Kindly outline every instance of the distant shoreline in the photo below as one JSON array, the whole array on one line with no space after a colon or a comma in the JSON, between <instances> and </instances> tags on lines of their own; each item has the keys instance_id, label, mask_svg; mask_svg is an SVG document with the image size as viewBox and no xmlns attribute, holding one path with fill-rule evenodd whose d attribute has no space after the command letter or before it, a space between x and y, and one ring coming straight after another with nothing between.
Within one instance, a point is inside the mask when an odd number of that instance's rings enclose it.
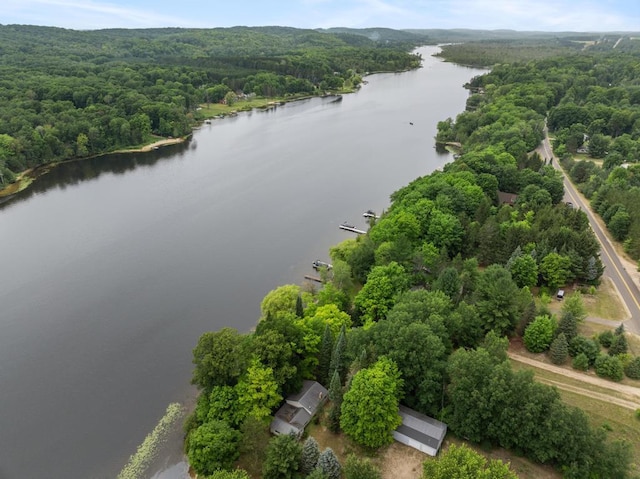
<instances>
[{"instance_id":1,"label":"distant shoreline","mask_svg":"<svg viewBox=\"0 0 640 479\"><path fill-rule=\"evenodd\" d=\"M0 190L0 199L7 198L28 188L34 180L46 174L59 165L66 163L86 160L92 158L113 154L138 153L143 153L153 151L165 146L175 145L183 142L192 135L190 134L184 137L172 138L167 138L150 143L138 148L123 149L102 153L86 157L70 159L62 161L53 162L28 169L18 174L15 181Z\"/></svg>"}]
</instances>

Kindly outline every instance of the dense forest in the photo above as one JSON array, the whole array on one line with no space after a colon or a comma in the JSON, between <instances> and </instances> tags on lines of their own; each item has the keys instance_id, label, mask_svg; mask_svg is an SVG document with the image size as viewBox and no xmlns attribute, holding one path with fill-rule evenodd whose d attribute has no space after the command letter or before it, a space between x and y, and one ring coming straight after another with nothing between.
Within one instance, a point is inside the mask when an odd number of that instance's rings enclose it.
<instances>
[{"instance_id":1,"label":"dense forest","mask_svg":"<svg viewBox=\"0 0 640 479\"><path fill-rule=\"evenodd\" d=\"M634 259L640 259L640 214L636 206L640 203L640 164L640 49L635 53L612 51L608 53L585 53L509 66L496 66L490 74L473 80L469 86L477 92L468 99L468 111L460 116L453 127L446 123L441 124L439 135L440 141L464 141L470 137L486 136L488 145L503 140L512 153L517 154L512 145L523 144L527 130L506 118L512 127L496 136L490 133L488 128L482 124L492 105L496 105L495 97L510 98L512 103L541 114L548 112L548 126L554 138L554 149L574 181L591 201L593 209L602 217L614 238L623 243L626 252Z\"/></svg>"},{"instance_id":2,"label":"dense forest","mask_svg":"<svg viewBox=\"0 0 640 479\"><path fill-rule=\"evenodd\" d=\"M578 332L586 314L579 292L565 301L560 314L552 314L545 301L534 301L534 291L544 297L569 284L581 285L585 291L599 283L603 270L597 241L583 212L563 202L562 176L534 151L544 136L546 114L561 143L565 125L556 122L564 98L587 98L607 78L602 97L624 98L632 112L636 63L631 56L580 54L495 67L490 73L471 80L467 111L439 123L437 142L462 144L458 158L441 170L420 178L391 194L391 206L380 219L372 220L369 232L331 248L332 269L321 272L324 282L319 290L286 284L267 294L261 305L262 315L253 334L241 334L231 328L204 334L194 350L194 382L201 391L196 409L186 424L186 452L196 472L213 477L340 478L340 465L330 449L320 452L311 437L302 445L289 436L269 437L266 431L271 414L288 394L298 391L304 379L315 379L328 388L330 401L320 420L331 432L344 434L365 451L374 451L392 441L391 431L399 424L399 403L445 421L454 435L485 447L503 446L536 462L554 466L566 478L623 479L631 476L632 451L628 443L608 439L606 430L591 423L583 411L564 403L555 388L534 381L532 372L513 370L507 356L508 337L520 337L530 352L547 353L554 364L567 364L619 382L623 377L640 378L640 360L629 355L623 328L589 339ZM466 477L512 478L517 476L501 463L487 464L465 449L452 448L436 462L425 462L423 479ZM379 478L381 473L365 461L350 456L343 468L345 478ZM615 106L609 100L609 117L599 126L601 136L613 136ZM634 142L638 137L631 121L616 135L627 133ZM211 444L227 447L222 457ZM249 471L219 472L239 466Z\"/></svg>"},{"instance_id":3,"label":"dense forest","mask_svg":"<svg viewBox=\"0 0 640 479\"><path fill-rule=\"evenodd\" d=\"M409 53L409 49L427 41L424 36L407 33L390 37L392 30L380 30L373 41L365 35L342 32L332 33L281 27L194 29L166 29L78 31L36 26L0 25L0 186L13 182L16 174L29 168L57 161L93 155L150 142L153 135L178 137L188 135L198 120L198 109L201 104L233 100L239 95L282 97L313 94L357 87L364 72L405 70L419 66L419 58Z\"/></svg>"}]
</instances>

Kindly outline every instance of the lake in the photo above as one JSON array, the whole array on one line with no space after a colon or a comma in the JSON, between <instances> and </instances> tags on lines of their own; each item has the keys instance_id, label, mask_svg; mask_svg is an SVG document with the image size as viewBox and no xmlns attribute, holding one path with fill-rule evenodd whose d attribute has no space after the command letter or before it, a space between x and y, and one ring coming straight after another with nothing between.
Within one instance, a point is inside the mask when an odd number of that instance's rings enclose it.
<instances>
[{"instance_id":1,"label":"lake","mask_svg":"<svg viewBox=\"0 0 640 479\"><path fill-rule=\"evenodd\" d=\"M0 246L3 276L0 296L0 478L114 478L172 402L189 403L195 394L190 384L192 351L201 333L227 326L246 332L257 323L262 296L279 285L302 282L314 259L327 261L329 247L353 235L337 228L344 220L365 228L363 212L370 209L380 212L389 206L389 195L418 176L430 173L452 159L450 154L437 154L433 145L437 122L462 112L468 94L462 84L484 71L449 64L430 56L437 47L421 47L424 68L406 73L370 75L362 89L337 101L330 97L293 102L266 112L255 111L203 125L188 142L143 154L115 155L65 164L37 180L31 188L0 206ZM175 472L181 466L168 463L167 469ZM169 446L179 453L178 440Z\"/></svg>"}]
</instances>

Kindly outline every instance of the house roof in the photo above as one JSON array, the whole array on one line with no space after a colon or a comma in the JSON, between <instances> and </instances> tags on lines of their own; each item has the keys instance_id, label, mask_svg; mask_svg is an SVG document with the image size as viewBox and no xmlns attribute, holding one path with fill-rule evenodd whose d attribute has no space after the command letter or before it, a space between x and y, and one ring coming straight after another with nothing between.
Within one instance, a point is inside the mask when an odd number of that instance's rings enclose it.
<instances>
[{"instance_id":1,"label":"house roof","mask_svg":"<svg viewBox=\"0 0 640 479\"><path fill-rule=\"evenodd\" d=\"M499 204L505 204L514 205L518 197L518 195L516 194L499 191L498 192L498 196Z\"/></svg>"},{"instance_id":2,"label":"house roof","mask_svg":"<svg viewBox=\"0 0 640 479\"><path fill-rule=\"evenodd\" d=\"M446 424L433 418L427 416L404 406L400 405L399 412L402 418L402 423L395 431L415 440L432 448L438 450L446 434L447 428Z\"/></svg>"},{"instance_id":3,"label":"house roof","mask_svg":"<svg viewBox=\"0 0 640 479\"><path fill-rule=\"evenodd\" d=\"M304 381L303 386L300 392L287 398L285 403L276 413L270 427L271 432L275 434L286 434L290 433L301 434L304 429L314 415L327 398L328 394L327 390L317 382L311 381Z\"/></svg>"},{"instance_id":4,"label":"house roof","mask_svg":"<svg viewBox=\"0 0 640 479\"><path fill-rule=\"evenodd\" d=\"M321 384L315 381L305 380L303 384L303 387L300 392L287 398L286 402L291 405L303 408L311 415L315 414L320 405L326 400L328 392Z\"/></svg>"}]
</instances>

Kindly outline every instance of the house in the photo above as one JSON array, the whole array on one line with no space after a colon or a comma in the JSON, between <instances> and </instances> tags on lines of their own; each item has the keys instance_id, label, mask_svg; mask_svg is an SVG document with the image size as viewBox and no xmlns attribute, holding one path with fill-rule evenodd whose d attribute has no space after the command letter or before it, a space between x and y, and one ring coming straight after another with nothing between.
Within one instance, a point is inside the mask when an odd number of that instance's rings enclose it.
<instances>
[{"instance_id":1,"label":"house","mask_svg":"<svg viewBox=\"0 0 640 479\"><path fill-rule=\"evenodd\" d=\"M301 436L306 426L327 399L328 395L328 391L318 382L306 380L300 392L287 398L284 405L277 411L270 426L271 433L276 435L283 434L293 434L297 436Z\"/></svg>"},{"instance_id":2,"label":"house","mask_svg":"<svg viewBox=\"0 0 640 479\"><path fill-rule=\"evenodd\" d=\"M417 412L407 407L400 405L399 412L402 418L402 423L393 433L393 437L399 442L419 450L431 456L436 456L441 446L447 431L447 425L437 420Z\"/></svg>"},{"instance_id":3,"label":"house","mask_svg":"<svg viewBox=\"0 0 640 479\"><path fill-rule=\"evenodd\" d=\"M498 199L499 205L507 204L512 206L515 205L518 195L516 194L499 191L498 192Z\"/></svg>"}]
</instances>

